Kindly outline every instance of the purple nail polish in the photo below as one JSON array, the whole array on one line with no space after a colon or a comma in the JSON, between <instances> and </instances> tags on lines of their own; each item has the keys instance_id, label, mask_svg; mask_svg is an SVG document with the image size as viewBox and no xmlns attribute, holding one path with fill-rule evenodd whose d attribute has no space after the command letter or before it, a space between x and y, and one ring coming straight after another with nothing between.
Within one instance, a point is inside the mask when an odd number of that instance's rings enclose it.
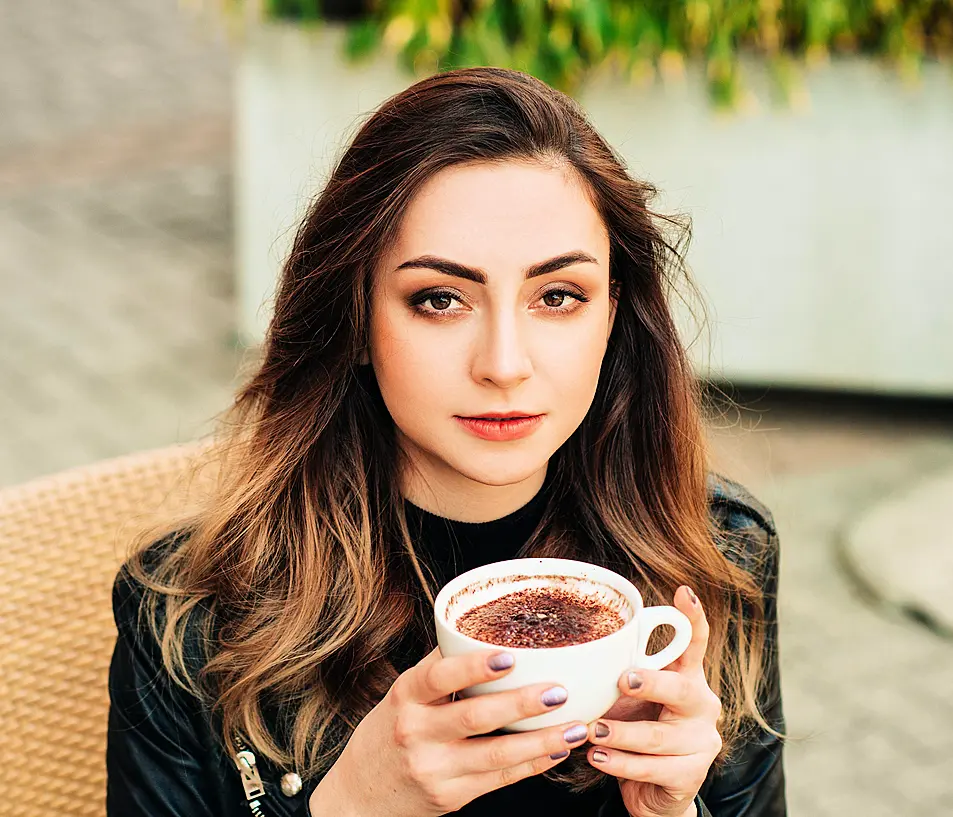
<instances>
[{"instance_id":1,"label":"purple nail polish","mask_svg":"<svg viewBox=\"0 0 953 817\"><path fill-rule=\"evenodd\" d=\"M640 689L643 685L643 681L637 672L628 672L628 677L627 679L630 690L636 690Z\"/></svg>"},{"instance_id":2,"label":"purple nail polish","mask_svg":"<svg viewBox=\"0 0 953 817\"><path fill-rule=\"evenodd\" d=\"M595 728L595 736L598 738L603 738L608 736L610 731L608 726L602 722L597 722Z\"/></svg>"},{"instance_id":3,"label":"purple nail polish","mask_svg":"<svg viewBox=\"0 0 953 817\"><path fill-rule=\"evenodd\" d=\"M593 761L598 762L605 762L609 760L608 755L605 751L598 750L592 753L592 757Z\"/></svg>"},{"instance_id":4,"label":"purple nail polish","mask_svg":"<svg viewBox=\"0 0 953 817\"><path fill-rule=\"evenodd\" d=\"M694 606L698 604L698 599L694 592L689 588L687 588L692 605Z\"/></svg>"},{"instance_id":5,"label":"purple nail polish","mask_svg":"<svg viewBox=\"0 0 953 817\"><path fill-rule=\"evenodd\" d=\"M500 671L508 669L514 665L515 660L513 655L508 653L501 653L491 656L488 660L488 666L495 671Z\"/></svg>"},{"instance_id":6,"label":"purple nail polish","mask_svg":"<svg viewBox=\"0 0 953 817\"><path fill-rule=\"evenodd\" d=\"M545 691L541 697L542 702L547 706L555 706L564 703L568 698L568 694L567 690L561 687L554 687Z\"/></svg>"},{"instance_id":7,"label":"purple nail polish","mask_svg":"<svg viewBox=\"0 0 953 817\"><path fill-rule=\"evenodd\" d=\"M555 760L559 760L566 757L571 753L567 750L565 750L560 752L556 753L550 755L550 759Z\"/></svg>"},{"instance_id":8,"label":"purple nail polish","mask_svg":"<svg viewBox=\"0 0 953 817\"><path fill-rule=\"evenodd\" d=\"M563 736L565 741L568 743L576 743L586 738L588 734L587 726L579 724L569 728L565 731Z\"/></svg>"}]
</instances>

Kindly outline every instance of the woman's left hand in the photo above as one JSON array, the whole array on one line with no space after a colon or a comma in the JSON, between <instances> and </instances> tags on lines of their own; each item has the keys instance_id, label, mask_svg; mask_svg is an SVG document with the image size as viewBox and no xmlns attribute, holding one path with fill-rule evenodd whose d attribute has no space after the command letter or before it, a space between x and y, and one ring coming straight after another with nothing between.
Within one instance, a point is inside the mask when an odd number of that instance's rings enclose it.
<instances>
[{"instance_id":1,"label":"woman's left hand","mask_svg":"<svg viewBox=\"0 0 953 817\"><path fill-rule=\"evenodd\" d=\"M701 604L689 588L681 586L675 594L675 606L688 616L692 624L692 640L683 655L664 670L635 670L622 674L619 685L626 703L654 703L661 706L657 720L614 720L609 718L620 708L615 706L600 720L590 724L588 760L596 768L617 778L627 810L634 817L689 817L697 813L693 802L723 744L716 726L721 710L721 702L708 686L703 667L709 636L709 626Z\"/></svg>"}]
</instances>

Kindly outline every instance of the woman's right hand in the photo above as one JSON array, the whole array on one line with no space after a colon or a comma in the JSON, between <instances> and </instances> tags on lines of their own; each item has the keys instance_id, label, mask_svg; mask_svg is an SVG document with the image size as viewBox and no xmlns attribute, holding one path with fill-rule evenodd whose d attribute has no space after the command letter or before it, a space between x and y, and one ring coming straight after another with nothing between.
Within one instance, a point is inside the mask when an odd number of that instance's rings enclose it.
<instances>
[{"instance_id":1,"label":"woman's right hand","mask_svg":"<svg viewBox=\"0 0 953 817\"><path fill-rule=\"evenodd\" d=\"M492 651L442 658L437 648L416 665L399 676L381 702L358 724L341 755L311 796L310 806L313 816L357 814L373 817L421 817L454 811L483 794L554 767L587 738L587 723L573 722L534 731L492 736L486 735L520 719L551 711L566 701L565 689L548 684L531 685L512 690L453 701L452 694L467 687L506 676L513 664L495 670L513 656Z\"/></svg>"}]
</instances>

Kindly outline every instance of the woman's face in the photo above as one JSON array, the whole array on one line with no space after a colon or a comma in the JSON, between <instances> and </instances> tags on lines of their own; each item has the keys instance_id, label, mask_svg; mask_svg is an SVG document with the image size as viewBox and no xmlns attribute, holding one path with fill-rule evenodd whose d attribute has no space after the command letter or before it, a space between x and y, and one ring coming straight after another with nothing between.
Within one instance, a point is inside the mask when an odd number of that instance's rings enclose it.
<instances>
[{"instance_id":1,"label":"woman's face","mask_svg":"<svg viewBox=\"0 0 953 817\"><path fill-rule=\"evenodd\" d=\"M372 297L369 355L383 399L396 425L398 440L412 467L402 476L402 493L415 504L437 513L464 521L485 521L506 515L528 501L541 488L549 458L579 426L592 403L615 312L609 296L609 239L605 226L571 170L527 163L455 165L432 178L407 208L397 240L383 258ZM493 416L513 411L542 417L527 436L509 440L487 440L473 433L459 418Z\"/></svg>"}]
</instances>

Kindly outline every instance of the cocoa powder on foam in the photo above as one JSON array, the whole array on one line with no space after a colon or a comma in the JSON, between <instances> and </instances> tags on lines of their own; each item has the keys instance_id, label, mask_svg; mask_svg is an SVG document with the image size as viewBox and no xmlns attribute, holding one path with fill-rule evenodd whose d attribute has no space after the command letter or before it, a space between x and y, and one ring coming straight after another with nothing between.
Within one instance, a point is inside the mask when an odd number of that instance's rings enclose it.
<instances>
[{"instance_id":1,"label":"cocoa powder on foam","mask_svg":"<svg viewBox=\"0 0 953 817\"><path fill-rule=\"evenodd\" d=\"M456 629L463 634L481 641L499 646L521 648L549 648L574 645L604 637L621 628L625 622L619 614L602 602L565 589L549 587L519 590L469 610L456 621Z\"/></svg>"}]
</instances>

